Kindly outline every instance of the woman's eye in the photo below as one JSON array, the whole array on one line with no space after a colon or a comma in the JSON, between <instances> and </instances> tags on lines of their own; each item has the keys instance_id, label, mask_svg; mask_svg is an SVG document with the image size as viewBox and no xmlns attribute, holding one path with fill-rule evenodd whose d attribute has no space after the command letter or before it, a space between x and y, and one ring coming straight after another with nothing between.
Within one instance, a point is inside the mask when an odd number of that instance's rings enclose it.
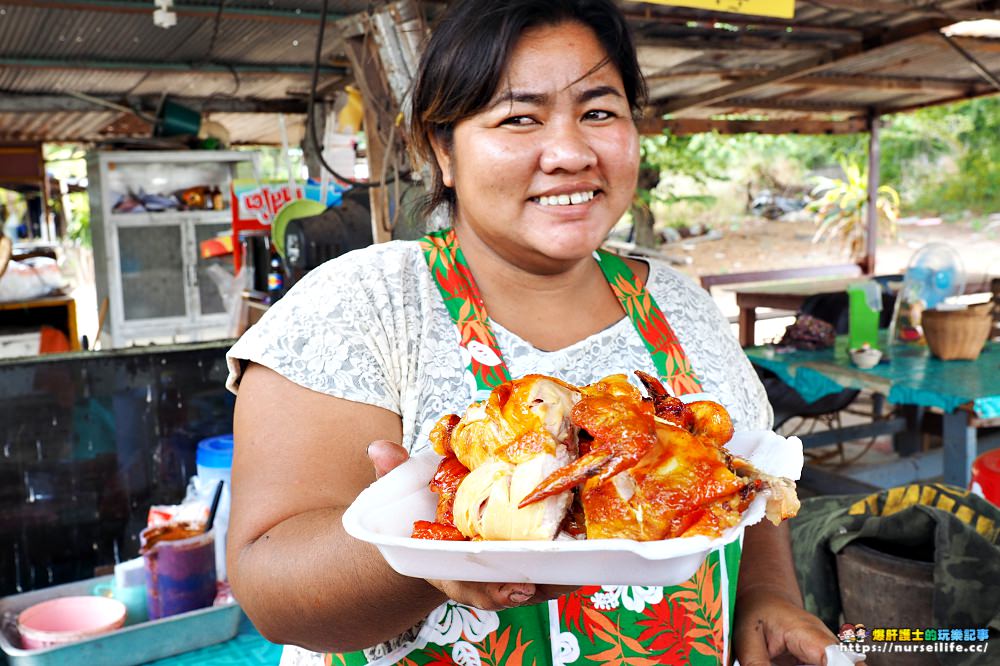
<instances>
[{"instance_id":1,"label":"woman's eye","mask_svg":"<svg viewBox=\"0 0 1000 666\"><path fill-rule=\"evenodd\" d=\"M512 116L501 121L501 125L516 126L527 126L532 124L536 121L529 116Z\"/></svg>"},{"instance_id":2,"label":"woman's eye","mask_svg":"<svg viewBox=\"0 0 1000 666\"><path fill-rule=\"evenodd\" d=\"M584 120L596 120L598 121L612 119L618 116L613 112L605 110L590 110L584 114Z\"/></svg>"}]
</instances>

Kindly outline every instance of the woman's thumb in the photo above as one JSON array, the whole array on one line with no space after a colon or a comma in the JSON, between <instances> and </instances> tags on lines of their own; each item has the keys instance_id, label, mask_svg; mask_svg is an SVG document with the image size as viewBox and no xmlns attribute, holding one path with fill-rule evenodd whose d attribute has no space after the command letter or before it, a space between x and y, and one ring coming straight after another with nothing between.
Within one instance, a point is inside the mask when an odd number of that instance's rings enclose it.
<instances>
[{"instance_id":1,"label":"woman's thumb","mask_svg":"<svg viewBox=\"0 0 1000 666\"><path fill-rule=\"evenodd\" d=\"M367 447L367 453L375 468L376 478L383 476L396 467L403 463L409 458L409 454L403 447L396 443L386 440L375 440Z\"/></svg>"}]
</instances>

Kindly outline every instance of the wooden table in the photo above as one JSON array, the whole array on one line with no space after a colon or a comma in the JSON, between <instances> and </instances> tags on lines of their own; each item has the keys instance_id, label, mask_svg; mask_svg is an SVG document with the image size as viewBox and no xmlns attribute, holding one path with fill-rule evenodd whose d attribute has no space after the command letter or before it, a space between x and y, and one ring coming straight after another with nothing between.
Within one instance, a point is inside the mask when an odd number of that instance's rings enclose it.
<instances>
[{"instance_id":1,"label":"wooden table","mask_svg":"<svg viewBox=\"0 0 1000 666\"><path fill-rule=\"evenodd\" d=\"M757 308L763 307L797 312L809 297L820 294L843 292L851 285L863 282L871 278L862 275L853 277L829 277L774 281L742 286L735 288L736 301L739 311L739 340L742 347L754 345L754 338Z\"/></svg>"},{"instance_id":2,"label":"wooden table","mask_svg":"<svg viewBox=\"0 0 1000 666\"><path fill-rule=\"evenodd\" d=\"M77 326L75 299L70 296L53 296L28 301L0 302L0 327L37 327L43 325L53 326L66 334L71 350L78 351L81 347Z\"/></svg>"},{"instance_id":3,"label":"wooden table","mask_svg":"<svg viewBox=\"0 0 1000 666\"><path fill-rule=\"evenodd\" d=\"M769 346L747 348L746 353L752 362L773 372L810 402L845 388L866 389L885 396L889 402L903 408L904 418L880 424L881 433L898 433L897 451L909 460L907 472L924 465L931 476L942 473L946 483L968 488L972 461L978 453L977 428L994 426L1000 416L1000 342L989 342L975 361L942 361L932 356L926 346L881 344L881 348L887 352L886 361L869 370L858 369L850 362L846 348L846 336L839 336L833 349L779 353ZM919 443L921 429L929 408L941 411L942 452L937 459L921 453ZM825 431L801 437L805 445L821 445L836 441L838 432ZM844 435L875 435L870 426L849 426L839 433L843 439L852 439ZM886 479L898 482L908 482L885 475Z\"/></svg>"},{"instance_id":4,"label":"wooden table","mask_svg":"<svg viewBox=\"0 0 1000 666\"><path fill-rule=\"evenodd\" d=\"M739 339L741 346L747 347L755 344L754 338L756 318L756 309L763 307L797 312L809 297L821 294L844 292L850 285L872 280L872 276L855 276L851 277L819 277L762 282L733 287L739 309ZM990 291L990 277L981 275L967 275L964 294L986 293Z\"/></svg>"}]
</instances>

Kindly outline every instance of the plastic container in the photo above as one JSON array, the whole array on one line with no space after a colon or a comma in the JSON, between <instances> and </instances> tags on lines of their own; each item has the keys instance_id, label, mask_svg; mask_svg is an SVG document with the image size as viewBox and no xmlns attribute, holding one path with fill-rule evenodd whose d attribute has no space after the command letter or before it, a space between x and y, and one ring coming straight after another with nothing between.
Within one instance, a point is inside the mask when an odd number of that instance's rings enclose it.
<instances>
[{"instance_id":1,"label":"plastic container","mask_svg":"<svg viewBox=\"0 0 1000 666\"><path fill-rule=\"evenodd\" d=\"M146 606L146 583L143 557L139 557L115 565L113 579L96 585L92 590L93 594L112 598L120 601L125 604L127 611L125 626L147 621L148 617Z\"/></svg>"},{"instance_id":2,"label":"plastic container","mask_svg":"<svg viewBox=\"0 0 1000 666\"><path fill-rule=\"evenodd\" d=\"M197 523L173 523L165 525L146 528L140 535L146 579L146 608L149 619L154 620L211 606L216 595L217 587L215 560L214 531L201 532L202 526Z\"/></svg>"},{"instance_id":3,"label":"plastic container","mask_svg":"<svg viewBox=\"0 0 1000 666\"><path fill-rule=\"evenodd\" d=\"M223 489L213 526L215 534L216 570L218 581L226 580L225 547L231 498L230 490L233 449L233 434L225 434L201 440L198 445L196 457L197 477L194 481L198 495L210 505L218 481L224 481Z\"/></svg>"},{"instance_id":4,"label":"plastic container","mask_svg":"<svg viewBox=\"0 0 1000 666\"><path fill-rule=\"evenodd\" d=\"M973 492L982 496L996 506L1000 508L1000 449L995 449L979 456L974 460L971 470L971 488Z\"/></svg>"},{"instance_id":5,"label":"plastic container","mask_svg":"<svg viewBox=\"0 0 1000 666\"><path fill-rule=\"evenodd\" d=\"M882 306L881 287L877 282L869 281L858 284L851 285L847 288L849 304L848 337L848 349L857 349L867 344L871 348L877 347L879 318Z\"/></svg>"},{"instance_id":6,"label":"plastic container","mask_svg":"<svg viewBox=\"0 0 1000 666\"><path fill-rule=\"evenodd\" d=\"M17 621L18 631L25 649L38 649L64 645L114 631L124 624L126 616L126 606L117 600L99 596L68 596L48 600L36 604L19 613Z\"/></svg>"}]
</instances>

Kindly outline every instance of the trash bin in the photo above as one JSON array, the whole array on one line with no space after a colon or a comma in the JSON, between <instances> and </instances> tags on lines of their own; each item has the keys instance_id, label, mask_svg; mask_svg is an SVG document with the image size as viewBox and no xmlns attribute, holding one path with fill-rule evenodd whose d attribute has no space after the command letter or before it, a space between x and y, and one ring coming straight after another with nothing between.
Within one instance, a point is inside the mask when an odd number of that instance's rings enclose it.
<instances>
[{"instance_id":1,"label":"trash bin","mask_svg":"<svg viewBox=\"0 0 1000 666\"><path fill-rule=\"evenodd\" d=\"M842 612L845 622L865 622L870 631L876 621L878 627L934 628L932 608L934 585L933 577L934 571L933 552L923 559L913 559L884 551L891 550L874 542L859 540L846 545L836 556L836 566L840 587ZM867 666L938 666L939 662L933 653L872 653L866 655ZM913 555L921 555L918 549Z\"/></svg>"}]
</instances>

